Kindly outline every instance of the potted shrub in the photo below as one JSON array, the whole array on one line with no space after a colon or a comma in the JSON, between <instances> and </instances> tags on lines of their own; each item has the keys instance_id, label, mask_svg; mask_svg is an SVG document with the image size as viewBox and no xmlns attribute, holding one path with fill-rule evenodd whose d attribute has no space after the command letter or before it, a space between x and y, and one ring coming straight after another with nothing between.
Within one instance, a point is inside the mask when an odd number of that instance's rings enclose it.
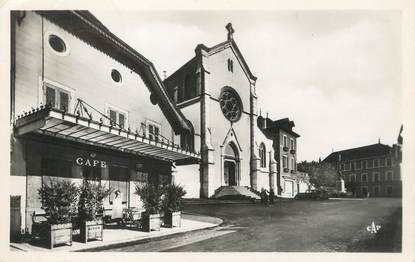
<instances>
[{"instance_id":1,"label":"potted shrub","mask_svg":"<svg viewBox=\"0 0 415 262\"><path fill-rule=\"evenodd\" d=\"M47 237L48 238L51 250L56 244L67 244L72 245L72 219L76 213L77 201L78 194L79 192L77 187L74 183L66 181L58 181L54 182L50 179L50 185L44 184L42 186L38 191L42 206L46 213L47 225Z\"/></svg>"},{"instance_id":2,"label":"potted shrub","mask_svg":"<svg viewBox=\"0 0 415 262\"><path fill-rule=\"evenodd\" d=\"M92 182L86 179L84 179L82 184L80 188L80 193L78 205L78 220L80 223L80 234L81 240L86 244L89 239L98 239L103 240L103 223L102 218L98 219L97 217L97 213L102 210L103 203L103 199L109 195L112 189L107 189L102 185L96 181L97 183Z\"/></svg>"},{"instance_id":3,"label":"potted shrub","mask_svg":"<svg viewBox=\"0 0 415 262\"><path fill-rule=\"evenodd\" d=\"M181 227L181 214L182 202L183 196L187 193L182 186L173 184L171 184L164 187L164 197L162 203L164 214L164 225L170 227Z\"/></svg>"},{"instance_id":4,"label":"potted shrub","mask_svg":"<svg viewBox=\"0 0 415 262\"><path fill-rule=\"evenodd\" d=\"M143 212L141 217L142 221L142 227L143 231L149 232L153 230L160 231L161 220L160 216L161 204L162 189L159 185L155 185L151 183L147 183L143 185L135 184L135 192L140 198L143 204L145 211Z\"/></svg>"}]
</instances>

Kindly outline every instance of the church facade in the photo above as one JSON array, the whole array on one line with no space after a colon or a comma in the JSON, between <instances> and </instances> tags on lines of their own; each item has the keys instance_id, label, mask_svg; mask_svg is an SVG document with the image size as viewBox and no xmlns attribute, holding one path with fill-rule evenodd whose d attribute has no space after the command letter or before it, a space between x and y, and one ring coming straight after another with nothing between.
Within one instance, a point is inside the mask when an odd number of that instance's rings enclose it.
<instances>
[{"instance_id":1,"label":"church facade","mask_svg":"<svg viewBox=\"0 0 415 262\"><path fill-rule=\"evenodd\" d=\"M258 115L258 98L256 94L256 82L257 78L252 72L233 38L234 30L230 23L226 27L228 32L227 40L212 47L199 44L195 49L195 56L175 72L165 79L164 83L172 100L193 125L194 136L188 146L196 146L201 153L201 164L177 168L174 179L178 183L186 185L191 197L215 197L222 188L227 187L241 188L246 186L254 191L258 191L263 188L267 190L272 188L278 196L293 197L294 187L284 190L287 185L295 180L290 175L295 173L296 167L295 148L290 148L291 152L290 163L281 161L286 154L281 153L284 149L282 143L284 129L295 139L299 136L287 128L275 128L278 121L266 118L266 122L271 122L274 129L262 125L264 118ZM294 147L293 139L283 140Z\"/></svg>"}]
</instances>

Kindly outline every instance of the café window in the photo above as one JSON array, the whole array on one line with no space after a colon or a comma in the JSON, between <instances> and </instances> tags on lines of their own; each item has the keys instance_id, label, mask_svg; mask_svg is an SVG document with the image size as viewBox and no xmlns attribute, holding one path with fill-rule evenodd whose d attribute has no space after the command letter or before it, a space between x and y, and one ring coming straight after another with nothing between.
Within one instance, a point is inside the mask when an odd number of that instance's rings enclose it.
<instances>
[{"instance_id":1,"label":"caf\u00e9 window","mask_svg":"<svg viewBox=\"0 0 415 262\"><path fill-rule=\"evenodd\" d=\"M148 183L148 173L143 171L135 171L132 176L131 179L131 181L133 181L137 183L142 184Z\"/></svg>"},{"instance_id":2,"label":"caf\u00e9 window","mask_svg":"<svg viewBox=\"0 0 415 262\"><path fill-rule=\"evenodd\" d=\"M147 125L146 123L147 129L148 139L151 140L158 142L160 138L161 129L161 125L156 123L152 121L147 120Z\"/></svg>"},{"instance_id":3,"label":"caf\u00e9 window","mask_svg":"<svg viewBox=\"0 0 415 262\"><path fill-rule=\"evenodd\" d=\"M43 100L46 105L50 105L53 109L54 108L67 112L70 112L70 108L71 100L72 96L71 93L72 92L67 89L61 88L46 82L43 84L44 98Z\"/></svg>"},{"instance_id":4,"label":"caf\u00e9 window","mask_svg":"<svg viewBox=\"0 0 415 262\"><path fill-rule=\"evenodd\" d=\"M127 202L128 195L129 175L129 170L127 167L115 166L109 166L109 185L113 190L111 193L110 198L109 198L111 203L112 202L115 196L115 191L119 190L122 194L122 202Z\"/></svg>"},{"instance_id":5,"label":"caf\u00e9 window","mask_svg":"<svg viewBox=\"0 0 415 262\"><path fill-rule=\"evenodd\" d=\"M61 159L51 158L42 158L41 163L41 175L43 176L62 177L67 178L71 178L72 176L72 161L65 160Z\"/></svg>"},{"instance_id":6,"label":"caf\u00e9 window","mask_svg":"<svg viewBox=\"0 0 415 262\"><path fill-rule=\"evenodd\" d=\"M101 178L101 170L103 170L99 167L82 166L82 173L83 177L89 180L100 180Z\"/></svg>"},{"instance_id":7,"label":"caf\u00e9 window","mask_svg":"<svg viewBox=\"0 0 415 262\"><path fill-rule=\"evenodd\" d=\"M117 109L113 107L108 107L107 111L108 113L109 120L111 125L115 126L115 125L119 127L120 128L124 129L128 126L127 119L127 112L123 111L124 110Z\"/></svg>"},{"instance_id":8,"label":"caf\u00e9 window","mask_svg":"<svg viewBox=\"0 0 415 262\"><path fill-rule=\"evenodd\" d=\"M159 183L163 186L165 186L171 183L171 176L168 174L160 174L159 177Z\"/></svg>"}]
</instances>

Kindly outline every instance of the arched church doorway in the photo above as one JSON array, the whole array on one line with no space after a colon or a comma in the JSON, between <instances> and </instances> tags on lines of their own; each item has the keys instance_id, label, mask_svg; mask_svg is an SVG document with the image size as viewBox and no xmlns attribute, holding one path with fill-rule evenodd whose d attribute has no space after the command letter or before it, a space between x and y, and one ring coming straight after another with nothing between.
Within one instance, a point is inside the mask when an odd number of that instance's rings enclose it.
<instances>
[{"instance_id":1,"label":"arched church doorway","mask_svg":"<svg viewBox=\"0 0 415 262\"><path fill-rule=\"evenodd\" d=\"M231 142L225 147L224 158L224 166L223 171L224 169L224 175L225 185L234 186L238 185L239 183L239 156L237 148L233 142Z\"/></svg>"}]
</instances>

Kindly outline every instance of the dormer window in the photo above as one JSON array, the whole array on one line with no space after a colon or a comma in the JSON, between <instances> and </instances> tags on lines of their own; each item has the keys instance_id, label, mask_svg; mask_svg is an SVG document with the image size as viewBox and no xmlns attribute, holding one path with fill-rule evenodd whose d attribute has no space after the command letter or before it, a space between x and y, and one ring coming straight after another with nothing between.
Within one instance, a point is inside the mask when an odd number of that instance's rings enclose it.
<instances>
[{"instance_id":1,"label":"dormer window","mask_svg":"<svg viewBox=\"0 0 415 262\"><path fill-rule=\"evenodd\" d=\"M229 59L227 60L228 70L229 72L233 72L233 60Z\"/></svg>"}]
</instances>

